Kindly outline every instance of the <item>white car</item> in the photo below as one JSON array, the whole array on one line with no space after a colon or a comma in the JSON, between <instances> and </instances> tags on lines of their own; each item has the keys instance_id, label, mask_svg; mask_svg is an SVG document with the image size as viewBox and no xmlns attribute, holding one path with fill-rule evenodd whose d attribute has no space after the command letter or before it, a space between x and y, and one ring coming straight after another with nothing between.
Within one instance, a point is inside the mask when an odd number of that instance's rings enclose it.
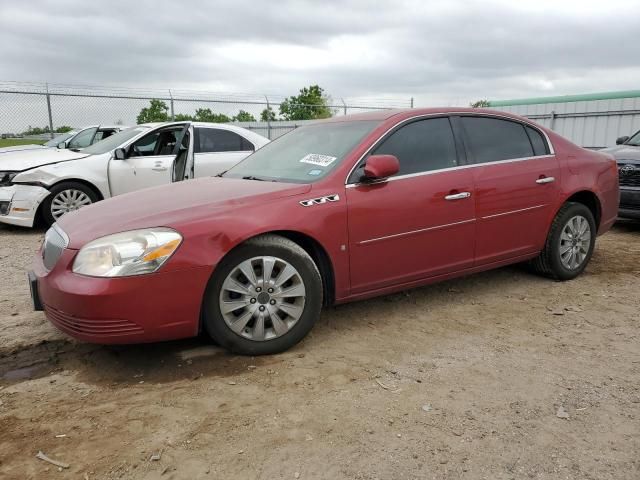
<instances>
[{"instance_id":1,"label":"white car","mask_svg":"<svg viewBox=\"0 0 640 480\"><path fill-rule=\"evenodd\" d=\"M194 122L173 122L160 124L144 124L124 130L80 151L52 149L28 150L12 155L10 159L0 156L0 223L31 227L39 213L47 224L52 224L64 214L103 199L144 188L162 185L195 177L213 176L223 172L270 141L267 138L245 129L231 125Z\"/></svg>"},{"instance_id":2,"label":"white car","mask_svg":"<svg viewBox=\"0 0 640 480\"><path fill-rule=\"evenodd\" d=\"M128 127L119 125L112 126L110 125L93 125L77 130L73 130L57 136L43 144L32 144L18 145L0 148L0 153L11 153L26 150L48 148L58 148L62 149L66 148L81 149L93 144L114 134Z\"/></svg>"}]
</instances>

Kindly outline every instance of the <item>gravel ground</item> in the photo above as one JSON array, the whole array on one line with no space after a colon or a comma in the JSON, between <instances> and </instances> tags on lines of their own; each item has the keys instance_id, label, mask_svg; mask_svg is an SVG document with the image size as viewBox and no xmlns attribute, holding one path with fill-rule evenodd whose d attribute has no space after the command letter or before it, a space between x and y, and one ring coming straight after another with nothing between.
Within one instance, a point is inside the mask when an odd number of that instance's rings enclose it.
<instances>
[{"instance_id":1,"label":"gravel ground","mask_svg":"<svg viewBox=\"0 0 640 480\"><path fill-rule=\"evenodd\" d=\"M612 232L599 239L592 262L583 276L571 282L557 283L532 275L519 268L505 268L381 298L327 309L309 337L289 352L269 357L252 358L229 355L201 339L143 346L103 347L77 343L52 328L41 313L31 312L25 273L44 232L0 227L0 478L5 479L193 479L197 478L324 479L640 479L640 223L619 223ZM35 457L38 451L71 466L62 470Z\"/></svg>"}]
</instances>

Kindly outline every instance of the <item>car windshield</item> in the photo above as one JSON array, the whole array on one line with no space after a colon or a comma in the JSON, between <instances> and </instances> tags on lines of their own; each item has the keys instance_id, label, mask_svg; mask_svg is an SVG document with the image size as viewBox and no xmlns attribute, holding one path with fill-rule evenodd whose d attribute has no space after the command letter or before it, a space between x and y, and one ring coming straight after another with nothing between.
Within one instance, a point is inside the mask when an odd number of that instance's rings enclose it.
<instances>
[{"instance_id":1,"label":"car windshield","mask_svg":"<svg viewBox=\"0 0 640 480\"><path fill-rule=\"evenodd\" d=\"M321 123L300 127L264 146L225 173L224 177L290 182L295 183L312 183L325 176L338 165L351 150L370 132L380 123L375 121L346 121Z\"/></svg>"},{"instance_id":2,"label":"car windshield","mask_svg":"<svg viewBox=\"0 0 640 480\"><path fill-rule=\"evenodd\" d=\"M124 143L141 133L149 129L149 127L142 126L138 126L123 130L120 132L112 135L103 140L99 141L92 145L82 150L83 153L92 154L102 154L113 150L119 147Z\"/></svg>"},{"instance_id":3,"label":"car windshield","mask_svg":"<svg viewBox=\"0 0 640 480\"><path fill-rule=\"evenodd\" d=\"M76 131L70 131L72 132L65 133L57 136L43 144L43 146L48 147L55 147L60 143L68 139L77 133Z\"/></svg>"},{"instance_id":4,"label":"car windshield","mask_svg":"<svg viewBox=\"0 0 640 480\"><path fill-rule=\"evenodd\" d=\"M625 142L625 144L635 146L640 146L640 131L638 131L630 138Z\"/></svg>"}]
</instances>

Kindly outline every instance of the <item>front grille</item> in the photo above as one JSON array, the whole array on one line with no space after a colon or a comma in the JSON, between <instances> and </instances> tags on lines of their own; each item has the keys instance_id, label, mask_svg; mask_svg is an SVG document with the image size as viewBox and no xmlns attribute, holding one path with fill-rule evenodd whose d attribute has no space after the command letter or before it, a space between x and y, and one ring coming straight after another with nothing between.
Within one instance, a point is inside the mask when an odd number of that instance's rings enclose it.
<instances>
[{"instance_id":1,"label":"front grille","mask_svg":"<svg viewBox=\"0 0 640 480\"><path fill-rule=\"evenodd\" d=\"M144 333L144 329L140 326L128 320L122 319L88 319L76 317L46 305L44 305L45 312L50 321L62 330L72 334L77 334L107 336L124 336Z\"/></svg>"},{"instance_id":2,"label":"front grille","mask_svg":"<svg viewBox=\"0 0 640 480\"><path fill-rule=\"evenodd\" d=\"M7 201L0 201L0 215L8 215L10 208L11 202Z\"/></svg>"},{"instance_id":3,"label":"front grille","mask_svg":"<svg viewBox=\"0 0 640 480\"><path fill-rule=\"evenodd\" d=\"M68 244L68 238L62 230L54 224L46 233L42 249L42 254L44 266L48 270L52 270L56 264Z\"/></svg>"},{"instance_id":4,"label":"front grille","mask_svg":"<svg viewBox=\"0 0 640 480\"><path fill-rule=\"evenodd\" d=\"M630 164L621 164L618 169L619 173L619 182L620 186L625 186L640 187L640 165Z\"/></svg>"}]
</instances>

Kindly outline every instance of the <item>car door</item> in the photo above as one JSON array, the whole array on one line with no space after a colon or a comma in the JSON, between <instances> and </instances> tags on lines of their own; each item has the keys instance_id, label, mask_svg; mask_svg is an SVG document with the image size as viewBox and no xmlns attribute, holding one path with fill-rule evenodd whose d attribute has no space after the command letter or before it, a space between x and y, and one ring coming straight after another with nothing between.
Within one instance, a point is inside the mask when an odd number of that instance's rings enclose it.
<instances>
[{"instance_id":1,"label":"car door","mask_svg":"<svg viewBox=\"0 0 640 480\"><path fill-rule=\"evenodd\" d=\"M462 116L453 121L463 131L468 161L473 164L472 170L475 184L476 228L476 265L488 264L533 253L540 250L544 243L556 200L559 194L560 174L559 164L544 135L536 128L511 119L483 116Z\"/></svg>"},{"instance_id":2,"label":"car door","mask_svg":"<svg viewBox=\"0 0 640 480\"><path fill-rule=\"evenodd\" d=\"M350 176L346 191L348 211L351 284L352 292L356 294L464 269L472 266L474 257L474 197L472 173L468 169L459 166L458 150L449 119L445 117L418 119L401 125L387 135L371 150L371 154L392 154L400 161L400 170L397 175L379 183L364 183L359 181L364 162L359 165Z\"/></svg>"},{"instance_id":3,"label":"car door","mask_svg":"<svg viewBox=\"0 0 640 480\"><path fill-rule=\"evenodd\" d=\"M214 176L230 168L249 155L255 150L254 145L244 137L233 131L212 127L205 127L201 126L195 128L194 173L196 177Z\"/></svg>"},{"instance_id":4,"label":"car door","mask_svg":"<svg viewBox=\"0 0 640 480\"><path fill-rule=\"evenodd\" d=\"M150 187L163 185L171 183L175 176L174 168L181 168L174 162L181 159L189 148L190 138L188 124L181 124L156 129L130 144L126 149L126 158L122 160L114 158L109 162L109 183L112 196Z\"/></svg>"}]
</instances>

